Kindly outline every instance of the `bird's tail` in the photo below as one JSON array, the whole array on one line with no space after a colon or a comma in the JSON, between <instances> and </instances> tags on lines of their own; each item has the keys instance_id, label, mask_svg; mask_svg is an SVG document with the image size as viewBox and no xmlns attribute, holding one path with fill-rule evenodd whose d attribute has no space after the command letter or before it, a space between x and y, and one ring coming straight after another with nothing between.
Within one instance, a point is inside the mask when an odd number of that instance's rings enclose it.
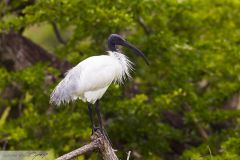
<instances>
[{"instance_id":1,"label":"bird's tail","mask_svg":"<svg viewBox=\"0 0 240 160\"><path fill-rule=\"evenodd\" d=\"M62 104L67 103L73 99L74 99L73 94L72 96L73 90L74 89L69 80L69 77L65 77L56 87L51 94L50 99L50 103L53 104L57 105L58 106Z\"/></svg>"}]
</instances>

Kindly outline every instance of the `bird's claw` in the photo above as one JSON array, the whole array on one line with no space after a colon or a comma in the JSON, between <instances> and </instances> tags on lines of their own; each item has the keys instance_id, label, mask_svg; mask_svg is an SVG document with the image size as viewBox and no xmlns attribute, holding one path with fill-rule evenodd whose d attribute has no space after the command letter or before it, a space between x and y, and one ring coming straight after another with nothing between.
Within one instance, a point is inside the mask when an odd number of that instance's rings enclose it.
<instances>
[{"instance_id":1,"label":"bird's claw","mask_svg":"<svg viewBox=\"0 0 240 160\"><path fill-rule=\"evenodd\" d=\"M92 131L92 136L94 133L95 132L98 130L102 131L100 129L100 127L93 126ZM101 133L102 133L102 132L101 131Z\"/></svg>"},{"instance_id":2,"label":"bird's claw","mask_svg":"<svg viewBox=\"0 0 240 160\"><path fill-rule=\"evenodd\" d=\"M112 147L112 145L111 141L105 129L100 127L93 126L92 131L92 136L94 133L95 132L98 130L100 130L101 134L105 137L105 140L106 138Z\"/></svg>"}]
</instances>

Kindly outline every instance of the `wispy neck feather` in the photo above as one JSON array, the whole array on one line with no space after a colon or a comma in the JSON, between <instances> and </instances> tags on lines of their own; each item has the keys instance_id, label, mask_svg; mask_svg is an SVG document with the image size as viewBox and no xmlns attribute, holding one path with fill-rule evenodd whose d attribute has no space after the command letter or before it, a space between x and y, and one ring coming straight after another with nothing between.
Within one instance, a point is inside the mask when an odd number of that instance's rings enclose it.
<instances>
[{"instance_id":1,"label":"wispy neck feather","mask_svg":"<svg viewBox=\"0 0 240 160\"><path fill-rule=\"evenodd\" d=\"M121 73L119 75L115 80L116 82L121 84L122 82L123 84L124 80L129 79L127 78L131 78L130 72L133 70L132 64L133 66L133 62L131 62L128 58L128 57L121 53L116 51L117 52L113 51L107 51L109 55L110 56L111 56L117 59L121 65L122 69Z\"/></svg>"}]
</instances>

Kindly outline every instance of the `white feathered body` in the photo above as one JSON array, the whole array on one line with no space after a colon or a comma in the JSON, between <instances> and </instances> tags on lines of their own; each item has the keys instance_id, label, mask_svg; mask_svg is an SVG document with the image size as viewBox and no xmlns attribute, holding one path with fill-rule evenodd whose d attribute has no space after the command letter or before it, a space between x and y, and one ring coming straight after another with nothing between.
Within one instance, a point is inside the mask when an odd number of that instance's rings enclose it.
<instances>
[{"instance_id":1,"label":"white feathered body","mask_svg":"<svg viewBox=\"0 0 240 160\"><path fill-rule=\"evenodd\" d=\"M74 67L67 72L64 79L58 84L52 93L51 96L50 102L59 105L62 103L67 103L72 100L80 99L84 101L84 102L88 102L94 104L97 100L101 98L108 88L111 83L114 82L122 83L125 78L130 77L129 73L132 68L131 63L126 56L118 52L108 51L109 55L103 55L90 57L84 60Z\"/></svg>"}]
</instances>

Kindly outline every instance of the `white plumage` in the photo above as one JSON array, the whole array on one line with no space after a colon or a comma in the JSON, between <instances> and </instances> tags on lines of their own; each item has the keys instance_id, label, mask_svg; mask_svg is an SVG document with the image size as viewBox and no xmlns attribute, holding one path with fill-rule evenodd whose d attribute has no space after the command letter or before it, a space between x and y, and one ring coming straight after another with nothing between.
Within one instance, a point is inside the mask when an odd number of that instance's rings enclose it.
<instances>
[{"instance_id":1,"label":"white plumage","mask_svg":"<svg viewBox=\"0 0 240 160\"><path fill-rule=\"evenodd\" d=\"M102 123L102 117L101 119L99 100L107 90L109 86L112 82L122 83L126 78L130 77L130 70L132 70L132 62L124 55L119 52L116 46L120 45L128 48L132 50L135 54L140 56L144 59L147 64L149 64L147 59L143 53L133 45L129 43L125 40L119 35L115 34L111 34L108 39L108 55L95 56L88 58L84 60L74 67L67 72L64 79L58 84L52 93L50 99L50 103L54 104L59 105L63 103L67 103L73 100L80 99L85 102L88 102L88 109L91 122L92 126L92 133L95 132L98 127L95 126L93 118L93 113L92 111L93 105L96 101L95 107L98 119L99 128L102 134L108 137L106 132L104 130Z\"/></svg>"},{"instance_id":2,"label":"white plumage","mask_svg":"<svg viewBox=\"0 0 240 160\"><path fill-rule=\"evenodd\" d=\"M62 103L67 103L73 100L80 99L84 101L84 102L88 102L94 104L97 100L101 98L108 88L111 83L114 82L122 83L125 78L130 77L130 73L129 73L132 68L132 62L124 55L118 52L114 51L108 51L108 55L103 55L90 57L84 60L74 67L67 72L64 79L58 84L52 93L50 98L50 102L59 105Z\"/></svg>"}]
</instances>

